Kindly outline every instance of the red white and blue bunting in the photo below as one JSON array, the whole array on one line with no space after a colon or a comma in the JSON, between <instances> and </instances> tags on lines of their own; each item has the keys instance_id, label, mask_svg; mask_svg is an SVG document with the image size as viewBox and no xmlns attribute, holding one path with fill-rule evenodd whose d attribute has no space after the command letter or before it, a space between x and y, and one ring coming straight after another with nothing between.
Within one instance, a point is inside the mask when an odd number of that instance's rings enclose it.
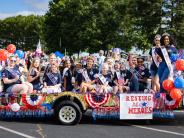
<instances>
[{"instance_id":1,"label":"red white and blue bunting","mask_svg":"<svg viewBox=\"0 0 184 138\"><path fill-rule=\"evenodd\" d=\"M86 95L85 93L85 98L90 107L94 108L98 108L100 106L104 104L109 100L110 96L110 94L108 93L104 94L100 94L99 96L99 94L91 93L87 93Z\"/></svg>"},{"instance_id":2,"label":"red white and blue bunting","mask_svg":"<svg viewBox=\"0 0 184 138\"><path fill-rule=\"evenodd\" d=\"M22 101L25 105L26 107L27 105L28 109L35 109L39 107L37 106L40 106L43 102L45 98L44 96L40 95L27 95L23 94L22 97Z\"/></svg>"}]
</instances>

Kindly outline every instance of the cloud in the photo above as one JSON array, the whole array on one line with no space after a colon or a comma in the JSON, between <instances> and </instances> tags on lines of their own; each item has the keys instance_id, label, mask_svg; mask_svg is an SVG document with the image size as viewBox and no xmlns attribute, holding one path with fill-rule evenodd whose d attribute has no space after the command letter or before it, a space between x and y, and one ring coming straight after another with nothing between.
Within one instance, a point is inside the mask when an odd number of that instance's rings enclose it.
<instances>
[{"instance_id":1,"label":"cloud","mask_svg":"<svg viewBox=\"0 0 184 138\"><path fill-rule=\"evenodd\" d=\"M43 15L46 13L43 11L18 11L20 12L10 13L0 13L0 19L5 19L5 18L19 15L27 16L30 15Z\"/></svg>"},{"instance_id":2,"label":"cloud","mask_svg":"<svg viewBox=\"0 0 184 138\"><path fill-rule=\"evenodd\" d=\"M49 0L25 0L25 3L32 7L33 8L38 9L36 10L41 10L45 11L49 9L48 8Z\"/></svg>"}]
</instances>

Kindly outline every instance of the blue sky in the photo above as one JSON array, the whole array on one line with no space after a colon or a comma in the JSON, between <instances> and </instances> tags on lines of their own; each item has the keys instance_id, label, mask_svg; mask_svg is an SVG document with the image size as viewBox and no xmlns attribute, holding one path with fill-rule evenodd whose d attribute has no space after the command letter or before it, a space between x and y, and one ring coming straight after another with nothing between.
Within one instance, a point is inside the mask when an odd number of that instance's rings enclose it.
<instances>
[{"instance_id":1,"label":"blue sky","mask_svg":"<svg viewBox=\"0 0 184 138\"><path fill-rule=\"evenodd\" d=\"M45 14L45 13L48 9L48 4L50 0L0 0L0 19L3 19L7 17L19 15L21 14L22 15L31 15L29 14L41 15Z\"/></svg>"}]
</instances>

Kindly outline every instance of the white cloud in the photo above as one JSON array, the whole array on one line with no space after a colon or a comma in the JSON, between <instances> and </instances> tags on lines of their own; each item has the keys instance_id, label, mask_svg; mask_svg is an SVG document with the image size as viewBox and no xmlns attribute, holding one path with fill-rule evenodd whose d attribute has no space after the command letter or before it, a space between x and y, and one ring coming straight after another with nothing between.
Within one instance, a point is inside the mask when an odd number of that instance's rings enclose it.
<instances>
[{"instance_id":1,"label":"white cloud","mask_svg":"<svg viewBox=\"0 0 184 138\"><path fill-rule=\"evenodd\" d=\"M5 18L14 16L21 15L25 16L32 15L32 14L35 15L43 15L46 13L42 11L18 11L20 12L10 13L0 13L0 19L5 19Z\"/></svg>"},{"instance_id":2,"label":"white cloud","mask_svg":"<svg viewBox=\"0 0 184 138\"><path fill-rule=\"evenodd\" d=\"M25 0L25 3L30 4L28 5L38 10L43 10L44 11L48 10L48 8L49 0Z\"/></svg>"}]
</instances>

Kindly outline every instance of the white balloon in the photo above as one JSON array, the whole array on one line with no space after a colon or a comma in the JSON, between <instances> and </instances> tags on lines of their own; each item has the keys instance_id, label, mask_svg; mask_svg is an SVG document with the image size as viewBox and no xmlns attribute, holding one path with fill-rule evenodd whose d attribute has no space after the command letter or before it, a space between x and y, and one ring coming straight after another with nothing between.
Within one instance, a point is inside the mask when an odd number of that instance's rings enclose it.
<instances>
[{"instance_id":1,"label":"white balloon","mask_svg":"<svg viewBox=\"0 0 184 138\"><path fill-rule=\"evenodd\" d=\"M13 103L13 105L12 103L10 107L12 111L16 112L20 110L20 105L17 103Z\"/></svg>"}]
</instances>

